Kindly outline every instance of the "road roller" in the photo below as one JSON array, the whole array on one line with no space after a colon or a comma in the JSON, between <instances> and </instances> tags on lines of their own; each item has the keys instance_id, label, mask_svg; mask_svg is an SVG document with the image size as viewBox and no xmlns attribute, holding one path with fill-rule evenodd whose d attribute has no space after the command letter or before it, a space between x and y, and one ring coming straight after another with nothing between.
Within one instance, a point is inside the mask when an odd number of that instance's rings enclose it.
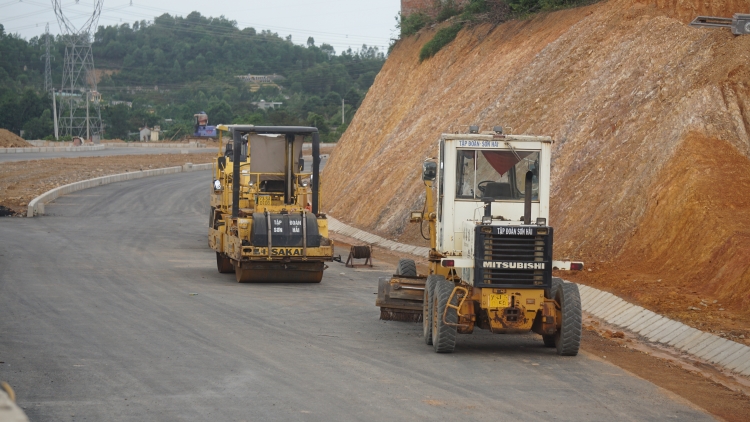
<instances>
[{"instance_id":1,"label":"road roller","mask_svg":"<svg viewBox=\"0 0 750 422\"><path fill-rule=\"evenodd\" d=\"M320 283L327 263L333 259L333 243L329 237L327 216L320 211L320 145L318 129L314 127L234 125L218 125L219 149L214 163L210 202L209 245L216 253L217 268L220 273L235 273L237 282L287 282ZM305 138L312 140L312 165L310 170L305 169L302 149Z\"/></svg>"}]
</instances>

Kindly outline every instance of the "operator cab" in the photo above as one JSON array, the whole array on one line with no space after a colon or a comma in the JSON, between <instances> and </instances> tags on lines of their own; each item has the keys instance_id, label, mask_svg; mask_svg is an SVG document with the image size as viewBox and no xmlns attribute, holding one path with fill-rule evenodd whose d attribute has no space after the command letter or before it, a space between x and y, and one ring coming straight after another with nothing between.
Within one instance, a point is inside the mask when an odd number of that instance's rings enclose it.
<instances>
[{"instance_id":1,"label":"operator cab","mask_svg":"<svg viewBox=\"0 0 750 422\"><path fill-rule=\"evenodd\" d=\"M552 139L548 137L485 133L481 134L444 134L439 141L439 157L437 164L437 216L438 220L437 249L443 254L456 256L461 255L464 248L462 241L466 222L481 223L484 216L491 216L491 223L485 217L484 224L507 226L522 226L528 217L527 224L546 223L549 217L549 169ZM529 216L526 216L526 206L530 206Z\"/></svg>"}]
</instances>

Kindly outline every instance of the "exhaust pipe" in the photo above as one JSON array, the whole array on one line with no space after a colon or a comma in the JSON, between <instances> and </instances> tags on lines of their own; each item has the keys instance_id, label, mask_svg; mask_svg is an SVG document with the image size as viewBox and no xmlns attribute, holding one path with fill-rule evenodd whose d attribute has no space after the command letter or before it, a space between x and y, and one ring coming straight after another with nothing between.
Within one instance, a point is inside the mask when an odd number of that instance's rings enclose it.
<instances>
[{"instance_id":1,"label":"exhaust pipe","mask_svg":"<svg viewBox=\"0 0 750 422\"><path fill-rule=\"evenodd\" d=\"M240 182L240 168L242 141L242 133L238 130L233 130L233 163L232 186L232 218L237 220L239 212L240 190L241 189Z\"/></svg>"},{"instance_id":2,"label":"exhaust pipe","mask_svg":"<svg viewBox=\"0 0 750 422\"><path fill-rule=\"evenodd\" d=\"M312 214L319 215L319 184L320 182L319 177L320 155L319 134L317 130L312 133L312 158L313 162L312 175Z\"/></svg>"},{"instance_id":3,"label":"exhaust pipe","mask_svg":"<svg viewBox=\"0 0 750 422\"><path fill-rule=\"evenodd\" d=\"M532 192L532 188L533 172L528 170L525 176L524 211L524 224L527 225L531 224L531 214Z\"/></svg>"}]
</instances>

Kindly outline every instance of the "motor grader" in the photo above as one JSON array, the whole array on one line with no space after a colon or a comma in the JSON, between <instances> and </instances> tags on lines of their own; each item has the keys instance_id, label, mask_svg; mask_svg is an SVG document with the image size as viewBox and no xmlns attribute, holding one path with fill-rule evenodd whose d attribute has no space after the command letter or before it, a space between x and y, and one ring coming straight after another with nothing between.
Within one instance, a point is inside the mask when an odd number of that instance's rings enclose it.
<instances>
[{"instance_id":1,"label":"motor grader","mask_svg":"<svg viewBox=\"0 0 750 422\"><path fill-rule=\"evenodd\" d=\"M475 328L486 329L498 334L526 333L532 331L541 335L545 346L555 347L559 355L576 355L579 349L582 323L581 303L577 286L552 276L552 269L581 270L582 262L553 261L553 229L549 224L550 169L552 139L548 137L504 134L502 128L496 126L492 131L480 133L472 126L469 134L443 134L438 141L438 157L424 162L422 176L426 189L426 201L424 210L411 212L410 221L428 227L430 244L428 275L418 275L413 260L401 259L394 277L379 279L377 304L381 309L381 320L422 321L424 341L440 354L454 352L457 334L470 334Z\"/></svg>"},{"instance_id":2,"label":"motor grader","mask_svg":"<svg viewBox=\"0 0 750 422\"><path fill-rule=\"evenodd\" d=\"M216 253L217 266L220 273L235 273L238 282L298 282L317 283L321 281L327 261L333 261L333 244L328 236L328 222L325 214L319 212L319 175L320 159L318 130L313 127L293 127L238 125L219 125L219 152L214 163L214 179L210 199L209 245ZM312 137L312 170L305 172L302 154L304 137ZM224 146L224 133L231 134L231 140Z\"/></svg>"}]
</instances>

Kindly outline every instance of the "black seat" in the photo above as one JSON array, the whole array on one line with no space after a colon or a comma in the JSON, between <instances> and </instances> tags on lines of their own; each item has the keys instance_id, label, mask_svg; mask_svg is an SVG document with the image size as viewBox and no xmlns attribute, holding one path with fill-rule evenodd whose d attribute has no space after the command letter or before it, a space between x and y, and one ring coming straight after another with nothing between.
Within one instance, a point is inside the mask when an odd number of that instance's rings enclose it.
<instances>
[{"instance_id":1,"label":"black seat","mask_svg":"<svg viewBox=\"0 0 750 422\"><path fill-rule=\"evenodd\" d=\"M512 199L512 191L509 183L489 182L485 187L484 196L489 197L496 199Z\"/></svg>"},{"instance_id":2,"label":"black seat","mask_svg":"<svg viewBox=\"0 0 750 422\"><path fill-rule=\"evenodd\" d=\"M284 192L284 180L263 180L260 184L260 192Z\"/></svg>"}]
</instances>

